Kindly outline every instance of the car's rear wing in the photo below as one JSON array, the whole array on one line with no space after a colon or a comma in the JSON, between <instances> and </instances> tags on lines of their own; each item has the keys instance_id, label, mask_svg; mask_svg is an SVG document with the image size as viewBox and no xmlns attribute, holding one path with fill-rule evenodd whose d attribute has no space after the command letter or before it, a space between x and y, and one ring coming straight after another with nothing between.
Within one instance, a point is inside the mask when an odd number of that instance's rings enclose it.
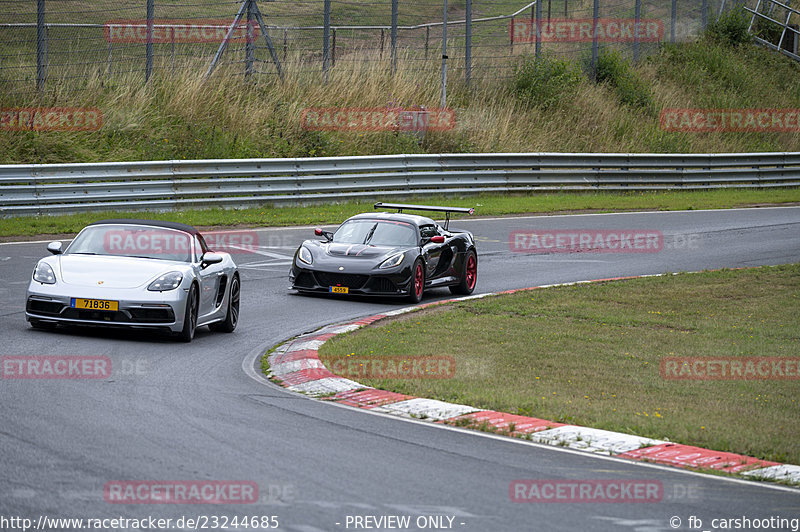
<instances>
[{"instance_id":1,"label":"car's rear wing","mask_svg":"<svg viewBox=\"0 0 800 532\"><path fill-rule=\"evenodd\" d=\"M446 217L444 229L448 229L451 213L455 213L474 214L474 208L449 207L439 206L431 206L407 204L398 204L378 202L374 204L374 209L397 209L400 214L405 210L431 211L440 212L444 212Z\"/></svg>"}]
</instances>

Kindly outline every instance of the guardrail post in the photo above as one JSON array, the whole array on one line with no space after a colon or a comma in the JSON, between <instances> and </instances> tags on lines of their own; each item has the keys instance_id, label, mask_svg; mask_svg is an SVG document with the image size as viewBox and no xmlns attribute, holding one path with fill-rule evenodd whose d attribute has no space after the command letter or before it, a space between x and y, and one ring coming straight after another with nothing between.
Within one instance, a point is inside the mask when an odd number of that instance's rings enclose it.
<instances>
[{"instance_id":1,"label":"guardrail post","mask_svg":"<svg viewBox=\"0 0 800 532\"><path fill-rule=\"evenodd\" d=\"M45 14L45 0L38 0L37 3L37 90L41 91L44 87L46 75L46 51L45 53L46 41Z\"/></svg>"}]
</instances>

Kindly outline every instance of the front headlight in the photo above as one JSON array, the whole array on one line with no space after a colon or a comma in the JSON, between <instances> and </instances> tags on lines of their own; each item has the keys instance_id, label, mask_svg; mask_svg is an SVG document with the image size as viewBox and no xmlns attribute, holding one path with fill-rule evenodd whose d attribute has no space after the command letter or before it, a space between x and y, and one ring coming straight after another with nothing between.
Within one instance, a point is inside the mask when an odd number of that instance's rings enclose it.
<instances>
[{"instance_id":1,"label":"front headlight","mask_svg":"<svg viewBox=\"0 0 800 532\"><path fill-rule=\"evenodd\" d=\"M404 258L405 253L400 253L390 257L383 262L379 267L381 269L389 268L397 266L401 264Z\"/></svg>"},{"instance_id":2,"label":"front headlight","mask_svg":"<svg viewBox=\"0 0 800 532\"><path fill-rule=\"evenodd\" d=\"M305 246L301 246L298 253L298 258L301 262L311 265L313 262L313 258L311 253Z\"/></svg>"},{"instance_id":3,"label":"front headlight","mask_svg":"<svg viewBox=\"0 0 800 532\"><path fill-rule=\"evenodd\" d=\"M41 262L36 265L33 274L33 279L38 282L46 284L55 284L56 280L54 272L51 266L45 262Z\"/></svg>"},{"instance_id":4,"label":"front headlight","mask_svg":"<svg viewBox=\"0 0 800 532\"><path fill-rule=\"evenodd\" d=\"M147 289L150 291L159 291L159 292L172 290L176 288L181 284L183 275L179 272L173 271L160 276L149 285Z\"/></svg>"}]
</instances>

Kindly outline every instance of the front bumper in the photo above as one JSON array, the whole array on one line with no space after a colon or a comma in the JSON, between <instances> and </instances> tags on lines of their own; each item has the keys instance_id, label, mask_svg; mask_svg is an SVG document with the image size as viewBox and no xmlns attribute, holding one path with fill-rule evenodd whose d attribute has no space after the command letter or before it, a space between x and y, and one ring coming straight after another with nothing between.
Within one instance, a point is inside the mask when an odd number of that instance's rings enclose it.
<instances>
[{"instance_id":1,"label":"front bumper","mask_svg":"<svg viewBox=\"0 0 800 532\"><path fill-rule=\"evenodd\" d=\"M405 296L409 294L412 278L410 268L407 267L381 274L329 272L300 268L295 265L290 272L291 288L303 292L331 293L331 287L347 287L349 295L386 296Z\"/></svg>"},{"instance_id":2,"label":"front bumper","mask_svg":"<svg viewBox=\"0 0 800 532\"><path fill-rule=\"evenodd\" d=\"M138 289L117 289L105 291L94 289L67 288L62 285L46 285L32 281L27 292L25 313L27 321L38 320L43 322L95 326L158 329L179 332L183 327L186 292L182 287L166 292L149 292L144 294ZM72 298L98 299L118 301L120 308L116 311L110 311L79 309L71 307Z\"/></svg>"}]
</instances>

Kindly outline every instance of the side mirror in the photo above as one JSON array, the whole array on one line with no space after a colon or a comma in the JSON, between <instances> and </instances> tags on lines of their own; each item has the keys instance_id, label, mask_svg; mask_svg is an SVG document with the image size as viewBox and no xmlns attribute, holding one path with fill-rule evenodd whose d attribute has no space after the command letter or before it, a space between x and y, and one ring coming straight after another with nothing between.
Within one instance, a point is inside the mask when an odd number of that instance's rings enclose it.
<instances>
[{"instance_id":1,"label":"side mirror","mask_svg":"<svg viewBox=\"0 0 800 532\"><path fill-rule=\"evenodd\" d=\"M54 242L50 242L47 246L47 250L51 253L55 255L62 254L63 250L62 242L58 241L52 241Z\"/></svg>"},{"instance_id":2,"label":"side mirror","mask_svg":"<svg viewBox=\"0 0 800 532\"><path fill-rule=\"evenodd\" d=\"M445 242L445 237L440 235L436 235L431 238L431 241L432 243L441 244Z\"/></svg>"},{"instance_id":3,"label":"side mirror","mask_svg":"<svg viewBox=\"0 0 800 532\"><path fill-rule=\"evenodd\" d=\"M201 262L204 266L204 267L209 265L221 263L224 259L222 255L212 252L206 252L202 257Z\"/></svg>"},{"instance_id":4,"label":"side mirror","mask_svg":"<svg viewBox=\"0 0 800 532\"><path fill-rule=\"evenodd\" d=\"M333 234L320 228L315 228L313 233L317 236L321 236L323 237L329 242L332 240Z\"/></svg>"}]
</instances>

